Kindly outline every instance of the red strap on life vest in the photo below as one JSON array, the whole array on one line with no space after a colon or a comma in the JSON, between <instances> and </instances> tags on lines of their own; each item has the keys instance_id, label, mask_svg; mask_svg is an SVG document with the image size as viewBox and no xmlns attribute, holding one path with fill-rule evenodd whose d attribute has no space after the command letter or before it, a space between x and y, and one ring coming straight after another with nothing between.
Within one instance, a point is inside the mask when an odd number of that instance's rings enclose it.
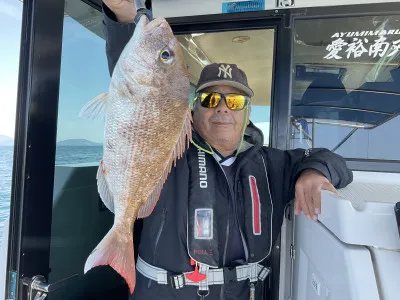
<instances>
[{"instance_id":1,"label":"red strap on life vest","mask_svg":"<svg viewBox=\"0 0 400 300\"><path fill-rule=\"evenodd\" d=\"M193 282L198 282L202 281L206 279L206 274L203 274L199 273L198 268L198 263L196 263L191 257L190 262L190 264L193 265L195 265L195 269L194 272L186 274L186 278L192 281Z\"/></svg>"}]
</instances>

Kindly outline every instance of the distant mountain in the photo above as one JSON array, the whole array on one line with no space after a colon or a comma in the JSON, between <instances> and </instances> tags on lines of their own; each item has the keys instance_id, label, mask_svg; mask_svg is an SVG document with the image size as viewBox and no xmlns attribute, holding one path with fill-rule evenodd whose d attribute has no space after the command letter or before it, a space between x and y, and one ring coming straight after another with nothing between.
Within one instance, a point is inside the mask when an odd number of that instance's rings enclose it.
<instances>
[{"instance_id":1,"label":"distant mountain","mask_svg":"<svg viewBox=\"0 0 400 300\"><path fill-rule=\"evenodd\" d=\"M14 145L14 142L12 138L7 136L1 135L0 136L0 146L10 146Z\"/></svg>"},{"instance_id":2,"label":"distant mountain","mask_svg":"<svg viewBox=\"0 0 400 300\"><path fill-rule=\"evenodd\" d=\"M68 139L66 140L65 140L57 142L57 145L60 146L100 146L103 144L93 142L85 139Z\"/></svg>"}]
</instances>

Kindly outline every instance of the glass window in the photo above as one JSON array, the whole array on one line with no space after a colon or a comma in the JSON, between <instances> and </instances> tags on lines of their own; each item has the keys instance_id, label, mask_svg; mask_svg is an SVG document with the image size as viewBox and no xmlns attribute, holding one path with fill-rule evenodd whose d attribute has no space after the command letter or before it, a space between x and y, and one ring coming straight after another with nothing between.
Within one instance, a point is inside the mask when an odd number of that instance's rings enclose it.
<instances>
[{"instance_id":1,"label":"glass window","mask_svg":"<svg viewBox=\"0 0 400 300\"><path fill-rule=\"evenodd\" d=\"M326 147L347 158L400 160L400 141L396 138L400 124L400 16L361 17L299 20L295 22L293 73L292 85L290 148Z\"/></svg>"},{"instance_id":2,"label":"glass window","mask_svg":"<svg viewBox=\"0 0 400 300\"><path fill-rule=\"evenodd\" d=\"M274 43L274 29L265 29L263 30L231 31L227 32L199 33L180 35L177 37L184 51L185 61L188 67L191 83L195 87L199 79L202 68L206 65L212 63L229 63L236 64L247 74L249 86L253 89L255 95L252 99L252 106L250 120L263 132L265 145L269 145L270 112L271 92Z\"/></svg>"},{"instance_id":3,"label":"glass window","mask_svg":"<svg viewBox=\"0 0 400 300\"><path fill-rule=\"evenodd\" d=\"M50 265L49 284L76 274L83 275L85 262L90 253L107 232L113 223L113 214L104 208L98 194L96 178L97 169L102 156L102 148L104 129L104 120L100 119L92 120L78 117L82 107L95 97L109 89L110 79L106 55L105 41L101 34L103 16L100 12L80 1L66 2L63 31L57 133L56 156L54 179L50 256ZM63 299L72 297L79 292L79 287L75 285L65 289L48 294L48 299Z\"/></svg>"},{"instance_id":4,"label":"glass window","mask_svg":"<svg viewBox=\"0 0 400 300\"><path fill-rule=\"evenodd\" d=\"M13 161L13 151L15 128L18 84L19 55L20 53L20 36L22 20L22 3L17 1L12 1L0 0L0 40L8 47L0 47L0 56L2 59L2 66L0 69L0 89L2 92L0 103L0 194L0 238L2 235L2 230L4 222L9 215L10 202L11 184Z\"/></svg>"},{"instance_id":5,"label":"glass window","mask_svg":"<svg viewBox=\"0 0 400 300\"><path fill-rule=\"evenodd\" d=\"M18 1L0 0L0 40L2 44L0 48L1 65L0 72L0 88L1 92L0 107L0 280L0 299L5 299L5 289L4 287L6 275L8 243L8 235L10 208L13 162L16 113L17 101L19 60L20 52L20 40L22 20L22 3Z\"/></svg>"},{"instance_id":6,"label":"glass window","mask_svg":"<svg viewBox=\"0 0 400 300\"><path fill-rule=\"evenodd\" d=\"M66 6L66 12L64 22L61 69L57 132L56 165L63 165L92 164L97 165L101 159L104 128L104 121L100 119L92 120L77 117L80 111L85 104L98 95L108 90L110 80L105 51L105 40L98 34L102 18L101 13L82 3Z\"/></svg>"}]
</instances>

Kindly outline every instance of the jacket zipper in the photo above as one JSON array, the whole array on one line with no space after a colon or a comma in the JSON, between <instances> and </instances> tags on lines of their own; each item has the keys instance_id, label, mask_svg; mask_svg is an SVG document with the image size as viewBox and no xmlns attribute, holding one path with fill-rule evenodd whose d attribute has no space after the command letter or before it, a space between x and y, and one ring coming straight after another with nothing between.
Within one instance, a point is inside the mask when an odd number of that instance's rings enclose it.
<instances>
[{"instance_id":1,"label":"jacket zipper","mask_svg":"<svg viewBox=\"0 0 400 300\"><path fill-rule=\"evenodd\" d=\"M246 260L248 257L249 253L247 243L245 241L243 233L240 226L240 223L237 211L237 205L234 206L235 210L236 211L234 211L238 226L239 226L239 230L241 237L242 244L244 249L243 249L245 254ZM236 188L236 192L235 195L237 193L237 189Z\"/></svg>"},{"instance_id":2,"label":"jacket zipper","mask_svg":"<svg viewBox=\"0 0 400 300\"><path fill-rule=\"evenodd\" d=\"M231 202L235 201L234 194L235 196L235 192L231 186L224 170L222 166L217 162L221 169L225 177L226 181L228 185L231 196L231 201L229 201L229 211L230 209L230 205L234 205ZM226 255L228 242L229 238L230 228L230 218L228 217L227 227L225 245L224 250L223 261L223 265L227 264L226 263ZM243 235L242 231L239 225L239 221L237 215L237 209L235 204L234 206L234 210L235 218L236 218L240 233L243 247L244 247L245 253L249 251L245 250L247 249L247 245L244 244ZM220 300L224 300L225 298L225 285L222 285L220 291ZM235 182L236 180L236 173L235 175ZM238 168L236 172L237 174L238 172Z\"/></svg>"},{"instance_id":3,"label":"jacket zipper","mask_svg":"<svg viewBox=\"0 0 400 300\"><path fill-rule=\"evenodd\" d=\"M155 245L154 250L153 257L155 257L155 254L158 243L165 224L167 211L164 207L162 214L162 219L160 227L156 237ZM153 258L153 265L155 261L155 258Z\"/></svg>"},{"instance_id":4,"label":"jacket zipper","mask_svg":"<svg viewBox=\"0 0 400 300\"><path fill-rule=\"evenodd\" d=\"M166 221L166 217L167 211L164 207L162 214L162 219L160 227L157 234L154 248L153 255L153 266L155 263L156 251L158 243ZM149 279L148 286L150 289L151 281L153 280Z\"/></svg>"},{"instance_id":5,"label":"jacket zipper","mask_svg":"<svg viewBox=\"0 0 400 300\"><path fill-rule=\"evenodd\" d=\"M226 237L224 249L223 260L223 265L225 265L227 248L229 238L230 226L230 219L228 216L227 226ZM230 187L229 181L223 168L219 163L220 162L217 162L221 169L226 179L226 181L228 185L231 196L231 200L233 196L231 185ZM223 285L221 286L220 295L220 300L224 300L225 298L225 285ZM230 209L231 201L229 201L229 211Z\"/></svg>"},{"instance_id":6,"label":"jacket zipper","mask_svg":"<svg viewBox=\"0 0 400 300\"><path fill-rule=\"evenodd\" d=\"M228 216L227 228L226 233L226 237L224 249L223 261L223 265L225 265L226 257L227 248L229 236L230 228L230 219ZM225 172L221 165L217 162L221 169L226 179L226 181L228 185L231 196L231 198L233 197L232 190ZM229 211L230 209L231 201L230 203L229 201Z\"/></svg>"}]
</instances>

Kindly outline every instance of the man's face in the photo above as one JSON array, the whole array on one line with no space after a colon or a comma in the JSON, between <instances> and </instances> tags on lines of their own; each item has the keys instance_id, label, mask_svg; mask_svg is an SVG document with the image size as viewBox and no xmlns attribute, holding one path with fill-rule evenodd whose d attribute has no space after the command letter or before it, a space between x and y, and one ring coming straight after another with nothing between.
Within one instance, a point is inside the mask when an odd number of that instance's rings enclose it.
<instances>
[{"instance_id":1,"label":"man's face","mask_svg":"<svg viewBox=\"0 0 400 300\"><path fill-rule=\"evenodd\" d=\"M235 150L241 138L243 128L246 116L246 110L245 108L239 111L235 111L228 108L223 98L216 108L208 108L202 107L198 99L196 102L193 111L193 124L195 129L203 138L206 141L215 148L220 151L227 150ZM218 85L219 86L214 86L204 89L203 92L218 92L224 94L234 93L244 95L244 92L236 88L228 86Z\"/></svg>"}]
</instances>

